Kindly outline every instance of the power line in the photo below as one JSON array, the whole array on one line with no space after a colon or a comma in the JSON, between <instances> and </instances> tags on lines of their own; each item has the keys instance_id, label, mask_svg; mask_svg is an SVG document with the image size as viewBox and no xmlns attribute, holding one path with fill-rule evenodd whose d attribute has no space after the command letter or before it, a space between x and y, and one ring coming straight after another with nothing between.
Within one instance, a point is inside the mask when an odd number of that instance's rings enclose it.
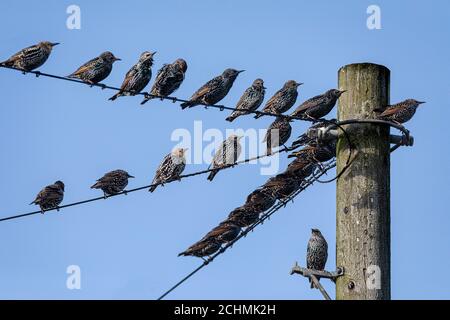
<instances>
[{"instance_id":1,"label":"power line","mask_svg":"<svg viewBox=\"0 0 450 320\"><path fill-rule=\"evenodd\" d=\"M152 184L128 190L125 190L116 194L110 195L106 197L102 196L76 202L45 210L47 212L57 210L88 203L96 201L103 200L113 197L121 195L126 195L133 192L139 191L144 189L148 189L153 186L157 186L167 184L176 181L195 176L209 173L213 171L219 171L234 167L242 164L257 160L262 158L269 157L266 153L258 156L234 162L234 163L225 165L218 168L210 169L203 170L184 175L180 175L179 179L171 181ZM28 216L38 214L43 212L40 210L30 212L11 216L0 219L0 222L16 219ZM291 148L285 147L276 151L272 155L285 152L292 150Z\"/></svg>"},{"instance_id":2,"label":"power line","mask_svg":"<svg viewBox=\"0 0 450 320\"><path fill-rule=\"evenodd\" d=\"M117 87L112 86L100 83L93 84L76 79L72 78L69 78L52 74L40 72L41 71L27 71L13 67L0 64L0 67L3 68L17 71L26 74L28 73L33 74L37 77L46 77L75 83L82 84L92 87L98 87L102 89L102 90L107 89L115 91L120 91L136 95L144 96L146 98L153 98L163 100L168 100L174 102L172 103L178 102L182 103L190 101L188 100L179 98L171 96L164 97L143 92L136 93L136 92L127 90L123 90ZM308 121L308 119L292 116L280 114L266 112L255 110L243 110L222 105L214 104L209 104L198 102L198 104L204 106L206 110L209 107L217 109L221 111L227 110L234 111L240 111L244 112L248 114L250 113L269 116L276 117L281 117L288 118L294 120L303 120Z\"/></svg>"}]
</instances>

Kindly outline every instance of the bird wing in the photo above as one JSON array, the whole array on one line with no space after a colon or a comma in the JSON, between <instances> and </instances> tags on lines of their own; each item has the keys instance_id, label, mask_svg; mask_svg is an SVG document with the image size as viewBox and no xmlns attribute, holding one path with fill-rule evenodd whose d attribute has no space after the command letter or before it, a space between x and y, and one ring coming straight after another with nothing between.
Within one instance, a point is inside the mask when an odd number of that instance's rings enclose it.
<instances>
[{"instance_id":1,"label":"bird wing","mask_svg":"<svg viewBox=\"0 0 450 320\"><path fill-rule=\"evenodd\" d=\"M137 68L135 64L126 74L125 78L121 86L121 90L124 91L124 90L128 90L129 84L130 82L134 77L137 71Z\"/></svg>"},{"instance_id":2,"label":"bird wing","mask_svg":"<svg viewBox=\"0 0 450 320\"><path fill-rule=\"evenodd\" d=\"M403 108L400 106L389 106L387 109L382 112L379 116L382 117L389 116L394 114L398 112L398 111Z\"/></svg>"},{"instance_id":3,"label":"bird wing","mask_svg":"<svg viewBox=\"0 0 450 320\"><path fill-rule=\"evenodd\" d=\"M74 72L70 75L72 76L76 76L84 73L90 70L92 66L93 65L94 65L98 62L99 58L100 57L97 57L90 60L81 66Z\"/></svg>"},{"instance_id":4,"label":"bird wing","mask_svg":"<svg viewBox=\"0 0 450 320\"><path fill-rule=\"evenodd\" d=\"M206 83L199 89L195 92L191 98L192 101L200 100L207 94L215 90L218 86L222 80L221 76L217 76Z\"/></svg>"},{"instance_id":5,"label":"bird wing","mask_svg":"<svg viewBox=\"0 0 450 320\"><path fill-rule=\"evenodd\" d=\"M300 105L294 112L295 113L301 113L309 109L314 107L323 102L324 98L323 99L323 95L317 95L307 100Z\"/></svg>"}]
</instances>

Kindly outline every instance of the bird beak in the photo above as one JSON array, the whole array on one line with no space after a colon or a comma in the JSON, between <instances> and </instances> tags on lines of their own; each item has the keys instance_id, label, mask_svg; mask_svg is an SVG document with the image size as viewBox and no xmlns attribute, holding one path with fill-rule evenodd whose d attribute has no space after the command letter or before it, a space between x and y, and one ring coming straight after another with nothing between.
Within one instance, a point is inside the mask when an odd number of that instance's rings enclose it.
<instances>
[{"instance_id":1,"label":"bird beak","mask_svg":"<svg viewBox=\"0 0 450 320\"><path fill-rule=\"evenodd\" d=\"M347 92L347 90L340 90L340 94L341 94L345 92Z\"/></svg>"},{"instance_id":2,"label":"bird beak","mask_svg":"<svg viewBox=\"0 0 450 320\"><path fill-rule=\"evenodd\" d=\"M128 175L128 178L136 178L134 176L130 175Z\"/></svg>"},{"instance_id":3,"label":"bird beak","mask_svg":"<svg viewBox=\"0 0 450 320\"><path fill-rule=\"evenodd\" d=\"M152 53L152 56L156 54L158 52L156 51Z\"/></svg>"},{"instance_id":4,"label":"bird beak","mask_svg":"<svg viewBox=\"0 0 450 320\"><path fill-rule=\"evenodd\" d=\"M115 57L114 56L114 61L121 61L122 59Z\"/></svg>"},{"instance_id":5,"label":"bird beak","mask_svg":"<svg viewBox=\"0 0 450 320\"><path fill-rule=\"evenodd\" d=\"M422 104L427 103L424 101L418 101L419 105Z\"/></svg>"},{"instance_id":6,"label":"bird beak","mask_svg":"<svg viewBox=\"0 0 450 320\"><path fill-rule=\"evenodd\" d=\"M55 43L51 43L52 47L60 44L61 43L56 42Z\"/></svg>"},{"instance_id":7,"label":"bird beak","mask_svg":"<svg viewBox=\"0 0 450 320\"><path fill-rule=\"evenodd\" d=\"M267 89L264 85L263 88L263 89Z\"/></svg>"},{"instance_id":8,"label":"bird beak","mask_svg":"<svg viewBox=\"0 0 450 320\"><path fill-rule=\"evenodd\" d=\"M305 83L297 83L296 86L298 87L304 84Z\"/></svg>"},{"instance_id":9,"label":"bird beak","mask_svg":"<svg viewBox=\"0 0 450 320\"><path fill-rule=\"evenodd\" d=\"M244 72L246 70L240 70L239 69L238 74Z\"/></svg>"}]
</instances>

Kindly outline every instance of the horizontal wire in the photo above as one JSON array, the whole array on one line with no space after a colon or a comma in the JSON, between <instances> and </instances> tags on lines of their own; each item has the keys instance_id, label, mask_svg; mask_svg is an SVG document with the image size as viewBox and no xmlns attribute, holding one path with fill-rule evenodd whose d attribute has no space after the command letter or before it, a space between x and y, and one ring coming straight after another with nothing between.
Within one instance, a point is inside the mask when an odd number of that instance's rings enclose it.
<instances>
[{"instance_id":1,"label":"horizontal wire","mask_svg":"<svg viewBox=\"0 0 450 320\"><path fill-rule=\"evenodd\" d=\"M306 179L301 188L288 197L285 201L280 201L273 207L260 217L258 221L253 224L240 233L238 237L233 240L229 242L216 253L206 260L199 266L178 282L158 298L157 300L161 300L190 278L195 274L212 262L220 255L224 253L227 249L231 247L238 241L244 237L250 232L254 230L257 226L262 224L268 219L276 212L283 207L297 196L308 187L318 180L322 175L326 174L326 172L336 166L336 161L334 160L324 166L320 173L308 179Z\"/></svg>"},{"instance_id":2,"label":"horizontal wire","mask_svg":"<svg viewBox=\"0 0 450 320\"><path fill-rule=\"evenodd\" d=\"M179 176L179 179L171 181L166 182L162 182L151 184L144 186L132 189L123 191L115 194L110 195L105 198L105 196L101 196L68 204L53 208L45 210L45 212L53 211L55 210L59 211L61 209L79 205L101 200L109 199L109 198L121 195L126 195L130 193L150 188L150 187L162 185L170 183L194 176L201 175L215 171L217 172L243 164L263 158L273 156L273 155L289 151L291 150L291 148L285 147L274 152L270 155L264 154L242 160L216 168L207 169ZM3 218L0 218L0 222L24 217L37 214L43 212L40 210L30 212L11 216Z\"/></svg>"},{"instance_id":3,"label":"horizontal wire","mask_svg":"<svg viewBox=\"0 0 450 320\"><path fill-rule=\"evenodd\" d=\"M116 91L120 91L134 95L140 95L146 98L153 98L163 100L168 100L174 102L182 102L180 103L190 102L190 100L183 99L171 96L159 96L144 92L136 92L128 90L123 90L120 88L100 83L90 83L80 80L37 71L27 71L17 68L0 64L0 68L3 68L17 71L26 74L28 73L36 75L37 78L41 76L61 80L82 84L92 87L100 87L103 91L103 89L107 89ZM294 120L304 120L308 121L308 119L304 119L300 117L286 115L267 112L255 110L245 110L229 107L223 105L213 104L208 104L200 102L195 102L203 106L207 109L209 107L218 109L221 111L225 110L245 112L247 114L251 113L259 115L263 115L267 116L288 118Z\"/></svg>"}]
</instances>

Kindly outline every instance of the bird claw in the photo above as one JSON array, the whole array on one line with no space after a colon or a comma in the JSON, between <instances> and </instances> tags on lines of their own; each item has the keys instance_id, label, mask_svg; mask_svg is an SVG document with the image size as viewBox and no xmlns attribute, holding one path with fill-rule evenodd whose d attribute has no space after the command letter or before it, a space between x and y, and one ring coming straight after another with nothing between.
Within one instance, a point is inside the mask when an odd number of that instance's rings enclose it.
<instances>
[{"instance_id":1,"label":"bird claw","mask_svg":"<svg viewBox=\"0 0 450 320\"><path fill-rule=\"evenodd\" d=\"M37 79L41 74L40 71L36 71L35 75ZM24 72L24 74L25 74L25 73Z\"/></svg>"},{"instance_id":2,"label":"bird claw","mask_svg":"<svg viewBox=\"0 0 450 320\"><path fill-rule=\"evenodd\" d=\"M128 194L128 191L124 190L123 189L123 194L126 195Z\"/></svg>"}]
</instances>

